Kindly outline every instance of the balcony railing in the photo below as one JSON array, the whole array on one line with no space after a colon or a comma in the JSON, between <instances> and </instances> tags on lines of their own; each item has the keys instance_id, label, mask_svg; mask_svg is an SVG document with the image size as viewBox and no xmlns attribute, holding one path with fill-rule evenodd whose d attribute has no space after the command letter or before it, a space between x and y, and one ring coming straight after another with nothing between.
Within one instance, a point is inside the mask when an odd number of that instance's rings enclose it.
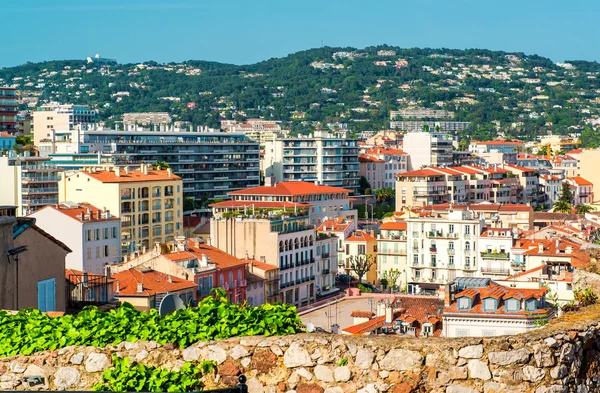
<instances>
[{"instance_id":1,"label":"balcony railing","mask_svg":"<svg viewBox=\"0 0 600 393\"><path fill-rule=\"evenodd\" d=\"M323 269L322 272L322 274L328 274L330 273L330 269Z\"/></svg>"},{"instance_id":2,"label":"balcony railing","mask_svg":"<svg viewBox=\"0 0 600 393\"><path fill-rule=\"evenodd\" d=\"M321 258L328 258L330 257L330 253L322 253Z\"/></svg>"},{"instance_id":3,"label":"balcony railing","mask_svg":"<svg viewBox=\"0 0 600 393\"><path fill-rule=\"evenodd\" d=\"M508 276L511 274L510 269L499 268L481 267L481 272L484 274L490 274Z\"/></svg>"},{"instance_id":4,"label":"balcony railing","mask_svg":"<svg viewBox=\"0 0 600 393\"><path fill-rule=\"evenodd\" d=\"M506 252L489 252L483 251L485 252L481 252L481 257L484 259L509 259L510 255Z\"/></svg>"},{"instance_id":5,"label":"balcony railing","mask_svg":"<svg viewBox=\"0 0 600 393\"><path fill-rule=\"evenodd\" d=\"M457 239L459 234L455 233L444 233L440 231L430 231L425 234L429 238L440 238Z\"/></svg>"}]
</instances>

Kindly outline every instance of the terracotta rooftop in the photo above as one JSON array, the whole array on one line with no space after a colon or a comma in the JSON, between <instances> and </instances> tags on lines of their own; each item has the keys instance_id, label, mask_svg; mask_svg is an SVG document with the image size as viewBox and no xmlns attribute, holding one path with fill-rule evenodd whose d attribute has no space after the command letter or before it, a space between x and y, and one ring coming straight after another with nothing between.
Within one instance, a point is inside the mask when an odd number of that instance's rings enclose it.
<instances>
[{"instance_id":1,"label":"terracotta rooftop","mask_svg":"<svg viewBox=\"0 0 600 393\"><path fill-rule=\"evenodd\" d=\"M406 222L394 221L390 221L385 223L380 226L380 230L395 230L406 231L407 229L407 224Z\"/></svg>"},{"instance_id":2,"label":"terracotta rooftop","mask_svg":"<svg viewBox=\"0 0 600 393\"><path fill-rule=\"evenodd\" d=\"M80 203L75 206L71 207L69 205L65 204L48 205L39 210L40 211L47 209L53 209L75 220L86 223L90 222L119 221L118 217L111 215L107 219L104 211L90 204L84 203ZM85 220L81 219L85 216Z\"/></svg>"},{"instance_id":3,"label":"terracotta rooftop","mask_svg":"<svg viewBox=\"0 0 600 393\"><path fill-rule=\"evenodd\" d=\"M65 269L65 274L66 278L70 283L75 285L80 284L84 282L84 272L78 270L72 269ZM107 277L99 274L85 273L88 281L92 280L101 280ZM111 283L115 280L113 278L107 279L107 283Z\"/></svg>"},{"instance_id":4,"label":"terracotta rooftop","mask_svg":"<svg viewBox=\"0 0 600 393\"><path fill-rule=\"evenodd\" d=\"M322 232L343 232L347 230L352 224L352 220L346 220L345 217L339 217L335 218L330 218L323 222L318 226L316 230Z\"/></svg>"},{"instance_id":5,"label":"terracotta rooftop","mask_svg":"<svg viewBox=\"0 0 600 393\"><path fill-rule=\"evenodd\" d=\"M228 208L245 208L250 209L250 213L253 207L257 209L259 208L274 209L288 209L310 207L314 205L307 203L298 203L283 201L250 201L234 200L230 200L208 205L211 207Z\"/></svg>"},{"instance_id":6,"label":"terracotta rooftop","mask_svg":"<svg viewBox=\"0 0 600 393\"><path fill-rule=\"evenodd\" d=\"M86 175L104 183L121 183L136 182L159 181L176 181L182 179L168 170L156 170L148 169L147 174L145 174L139 169L126 171L119 169L120 173L118 177L114 171L103 170L88 172L84 171L80 171L70 176Z\"/></svg>"},{"instance_id":7,"label":"terracotta rooftop","mask_svg":"<svg viewBox=\"0 0 600 393\"><path fill-rule=\"evenodd\" d=\"M377 239L369 234L363 231L357 230L350 236L346 239L346 242L365 242L376 241Z\"/></svg>"},{"instance_id":8,"label":"terracotta rooftop","mask_svg":"<svg viewBox=\"0 0 600 393\"><path fill-rule=\"evenodd\" d=\"M169 292L176 292L188 289L192 289L196 288L196 284L191 281L183 280L177 277L158 272L154 270L145 268L132 268L115 274L111 277L115 280L114 287L115 293L122 296L146 297ZM138 284L142 283L142 291L138 293ZM117 287L119 290L117 293Z\"/></svg>"},{"instance_id":9,"label":"terracotta rooftop","mask_svg":"<svg viewBox=\"0 0 600 393\"><path fill-rule=\"evenodd\" d=\"M356 318L370 318L375 315L373 312L369 311L365 311L355 310L354 312L353 310L350 316Z\"/></svg>"},{"instance_id":10,"label":"terracotta rooftop","mask_svg":"<svg viewBox=\"0 0 600 393\"><path fill-rule=\"evenodd\" d=\"M247 264L251 264L256 268L265 271L270 271L277 270L280 268L279 267L259 261L252 259L247 258L241 260Z\"/></svg>"},{"instance_id":11,"label":"terracotta rooftop","mask_svg":"<svg viewBox=\"0 0 600 393\"><path fill-rule=\"evenodd\" d=\"M570 180L574 182L579 186L593 186L593 183L579 176L575 176L577 177L571 177L566 179L569 180Z\"/></svg>"},{"instance_id":12,"label":"terracotta rooftop","mask_svg":"<svg viewBox=\"0 0 600 393\"><path fill-rule=\"evenodd\" d=\"M348 194L352 191L350 190L342 188L315 184L310 182L296 181L289 181L285 182L280 182L273 186L262 186L230 192L227 195L262 195L289 196L312 195L327 193L339 193Z\"/></svg>"},{"instance_id":13,"label":"terracotta rooftop","mask_svg":"<svg viewBox=\"0 0 600 393\"><path fill-rule=\"evenodd\" d=\"M382 159L368 155L364 154L362 154L358 156L358 161L361 162L368 162L381 163L385 163L386 161Z\"/></svg>"}]
</instances>

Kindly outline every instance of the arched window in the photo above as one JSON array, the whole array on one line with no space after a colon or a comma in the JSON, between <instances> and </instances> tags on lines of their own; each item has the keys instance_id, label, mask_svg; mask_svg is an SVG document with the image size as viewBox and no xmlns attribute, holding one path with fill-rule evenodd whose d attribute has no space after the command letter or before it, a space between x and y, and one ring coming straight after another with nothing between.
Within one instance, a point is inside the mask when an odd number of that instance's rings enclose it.
<instances>
[{"instance_id":1,"label":"arched window","mask_svg":"<svg viewBox=\"0 0 600 393\"><path fill-rule=\"evenodd\" d=\"M295 238L294 243L294 249L298 249L299 247L299 239L297 238Z\"/></svg>"},{"instance_id":2,"label":"arched window","mask_svg":"<svg viewBox=\"0 0 600 393\"><path fill-rule=\"evenodd\" d=\"M284 245L283 241L280 241L279 244L279 250L280 252L284 251Z\"/></svg>"},{"instance_id":3,"label":"arched window","mask_svg":"<svg viewBox=\"0 0 600 393\"><path fill-rule=\"evenodd\" d=\"M222 287L224 286L224 276L221 272L219 280L219 286Z\"/></svg>"},{"instance_id":4,"label":"arched window","mask_svg":"<svg viewBox=\"0 0 600 393\"><path fill-rule=\"evenodd\" d=\"M468 241L466 242L465 243L465 251L470 251L470 242Z\"/></svg>"},{"instance_id":5,"label":"arched window","mask_svg":"<svg viewBox=\"0 0 600 393\"><path fill-rule=\"evenodd\" d=\"M228 280L230 285L234 284L233 283L233 273L231 270L229 273L229 280Z\"/></svg>"},{"instance_id":6,"label":"arched window","mask_svg":"<svg viewBox=\"0 0 600 393\"><path fill-rule=\"evenodd\" d=\"M312 246L313 246L313 239L312 234L309 238L309 245Z\"/></svg>"}]
</instances>

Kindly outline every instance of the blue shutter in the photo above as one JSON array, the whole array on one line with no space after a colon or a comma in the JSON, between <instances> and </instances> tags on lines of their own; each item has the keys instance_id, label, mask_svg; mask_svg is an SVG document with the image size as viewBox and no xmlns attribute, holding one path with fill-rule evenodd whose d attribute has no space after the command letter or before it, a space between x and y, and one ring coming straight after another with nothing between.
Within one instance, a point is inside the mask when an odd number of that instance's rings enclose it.
<instances>
[{"instance_id":1,"label":"blue shutter","mask_svg":"<svg viewBox=\"0 0 600 393\"><path fill-rule=\"evenodd\" d=\"M38 309L43 312L52 311L56 311L56 278L39 281L37 286L38 292Z\"/></svg>"}]
</instances>

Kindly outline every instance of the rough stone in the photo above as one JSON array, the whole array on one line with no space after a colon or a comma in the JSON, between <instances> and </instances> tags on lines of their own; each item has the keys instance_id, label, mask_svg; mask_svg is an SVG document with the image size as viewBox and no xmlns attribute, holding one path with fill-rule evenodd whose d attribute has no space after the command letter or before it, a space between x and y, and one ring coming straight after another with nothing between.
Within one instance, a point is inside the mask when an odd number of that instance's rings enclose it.
<instances>
[{"instance_id":1,"label":"rough stone","mask_svg":"<svg viewBox=\"0 0 600 393\"><path fill-rule=\"evenodd\" d=\"M344 390L340 387L336 386L334 387L330 387L326 389L325 389L324 393L344 393Z\"/></svg>"},{"instance_id":2,"label":"rough stone","mask_svg":"<svg viewBox=\"0 0 600 393\"><path fill-rule=\"evenodd\" d=\"M375 357L375 353L372 350L364 348L361 348L356 354L356 358L354 364L355 366L363 369L367 369L371 367L372 364Z\"/></svg>"},{"instance_id":3,"label":"rough stone","mask_svg":"<svg viewBox=\"0 0 600 393\"><path fill-rule=\"evenodd\" d=\"M303 367L296 369L297 374L301 377L307 380L311 380L313 379L313 375L310 371Z\"/></svg>"},{"instance_id":4,"label":"rough stone","mask_svg":"<svg viewBox=\"0 0 600 393\"><path fill-rule=\"evenodd\" d=\"M215 345L208 347L208 352L206 358L207 360L211 360L217 362L218 365L222 364L226 359L227 357L227 353L224 349L219 346Z\"/></svg>"},{"instance_id":5,"label":"rough stone","mask_svg":"<svg viewBox=\"0 0 600 393\"><path fill-rule=\"evenodd\" d=\"M470 387L454 384L455 385L451 385L446 388L446 393L479 393L479 391Z\"/></svg>"},{"instance_id":6,"label":"rough stone","mask_svg":"<svg viewBox=\"0 0 600 393\"><path fill-rule=\"evenodd\" d=\"M406 382L401 382L403 383L397 384L395 385L391 391L393 393L410 393L414 390L414 385L410 383Z\"/></svg>"},{"instance_id":7,"label":"rough stone","mask_svg":"<svg viewBox=\"0 0 600 393\"><path fill-rule=\"evenodd\" d=\"M291 389L297 388L296 387L300 381L300 377L295 370L290 376L288 379L288 384Z\"/></svg>"},{"instance_id":8,"label":"rough stone","mask_svg":"<svg viewBox=\"0 0 600 393\"><path fill-rule=\"evenodd\" d=\"M519 364L524 364L529 360L530 354L528 350L524 348L518 350L495 352L490 352L488 355L489 363L502 365Z\"/></svg>"},{"instance_id":9,"label":"rough stone","mask_svg":"<svg viewBox=\"0 0 600 393\"><path fill-rule=\"evenodd\" d=\"M463 358L472 359L478 359L482 357L484 352L483 345L479 344L480 345L474 345L461 348L458 352L458 356Z\"/></svg>"},{"instance_id":10,"label":"rough stone","mask_svg":"<svg viewBox=\"0 0 600 393\"><path fill-rule=\"evenodd\" d=\"M84 359L84 354L83 352L79 352L71 356L70 361L70 363L77 365L83 364L82 363Z\"/></svg>"},{"instance_id":11,"label":"rough stone","mask_svg":"<svg viewBox=\"0 0 600 393\"><path fill-rule=\"evenodd\" d=\"M484 390L484 393L503 393L507 391L506 386L507 385L495 382L488 382L483 385Z\"/></svg>"},{"instance_id":12,"label":"rough stone","mask_svg":"<svg viewBox=\"0 0 600 393\"><path fill-rule=\"evenodd\" d=\"M451 367L448 371L448 372L450 379L455 380L467 379L468 378L467 367L462 367L454 366L456 367Z\"/></svg>"},{"instance_id":13,"label":"rough stone","mask_svg":"<svg viewBox=\"0 0 600 393\"><path fill-rule=\"evenodd\" d=\"M536 382L540 381L544 378L546 373L543 369L528 365L522 368L523 375L523 379L527 381Z\"/></svg>"},{"instance_id":14,"label":"rough stone","mask_svg":"<svg viewBox=\"0 0 600 393\"><path fill-rule=\"evenodd\" d=\"M266 349L257 349L252 356L251 367L259 373L268 373L276 366L277 356L273 354L270 350ZM242 366L243 364L246 359L242 359Z\"/></svg>"},{"instance_id":15,"label":"rough stone","mask_svg":"<svg viewBox=\"0 0 600 393\"><path fill-rule=\"evenodd\" d=\"M481 361L477 359L473 359L468 361L468 366L470 377L475 379L488 380L492 377L491 373L487 365Z\"/></svg>"},{"instance_id":16,"label":"rough stone","mask_svg":"<svg viewBox=\"0 0 600 393\"><path fill-rule=\"evenodd\" d=\"M423 356L419 352L403 349L393 348L395 349L390 350L383 360L380 363L381 368L385 370L396 371L405 371L420 367L423 363Z\"/></svg>"},{"instance_id":17,"label":"rough stone","mask_svg":"<svg viewBox=\"0 0 600 393\"><path fill-rule=\"evenodd\" d=\"M270 346L272 347L270 348L273 353L278 356L283 356L284 354L282 350L279 346L275 345L274 346Z\"/></svg>"},{"instance_id":18,"label":"rough stone","mask_svg":"<svg viewBox=\"0 0 600 393\"><path fill-rule=\"evenodd\" d=\"M142 350L135 355L135 360L139 362L143 360L147 357L148 357L149 353L146 349Z\"/></svg>"},{"instance_id":19,"label":"rough stone","mask_svg":"<svg viewBox=\"0 0 600 393\"><path fill-rule=\"evenodd\" d=\"M555 360L551 349L547 346L541 344L537 344L533 346L534 352L534 358L537 367L549 367L554 366Z\"/></svg>"},{"instance_id":20,"label":"rough stone","mask_svg":"<svg viewBox=\"0 0 600 393\"><path fill-rule=\"evenodd\" d=\"M109 365L109 360L106 354L102 353L90 353L87 358L85 365L85 370L88 372L101 372L105 370Z\"/></svg>"},{"instance_id":21,"label":"rough stone","mask_svg":"<svg viewBox=\"0 0 600 393\"><path fill-rule=\"evenodd\" d=\"M138 349L139 347L139 343L137 342L125 342L124 344L124 348L127 350L131 350Z\"/></svg>"},{"instance_id":22,"label":"rough stone","mask_svg":"<svg viewBox=\"0 0 600 393\"><path fill-rule=\"evenodd\" d=\"M301 383L297 386L296 391L298 393L324 393L324 389L319 385L315 383Z\"/></svg>"},{"instance_id":23,"label":"rough stone","mask_svg":"<svg viewBox=\"0 0 600 393\"><path fill-rule=\"evenodd\" d=\"M554 379L561 379L567 376L568 372L568 370L567 366L563 365L559 365L553 368L552 368L550 372L550 376Z\"/></svg>"},{"instance_id":24,"label":"rough stone","mask_svg":"<svg viewBox=\"0 0 600 393\"><path fill-rule=\"evenodd\" d=\"M35 364L30 364L25 371L23 375L26 376L41 376L47 379L47 373L45 369Z\"/></svg>"},{"instance_id":25,"label":"rough stone","mask_svg":"<svg viewBox=\"0 0 600 393\"><path fill-rule=\"evenodd\" d=\"M340 367L336 367L334 370L334 379L339 382L345 382L349 380L351 376L351 372L349 367L347 366L342 366ZM384 378L386 377L382 375L384 371L383 371L379 374Z\"/></svg>"},{"instance_id":26,"label":"rough stone","mask_svg":"<svg viewBox=\"0 0 600 393\"><path fill-rule=\"evenodd\" d=\"M558 348L560 345L557 340L551 337L549 337L544 340L546 345L551 348Z\"/></svg>"},{"instance_id":27,"label":"rough stone","mask_svg":"<svg viewBox=\"0 0 600 393\"><path fill-rule=\"evenodd\" d=\"M26 368L26 366L17 361L12 361L9 366L10 370L14 373L21 373L25 372Z\"/></svg>"},{"instance_id":28,"label":"rough stone","mask_svg":"<svg viewBox=\"0 0 600 393\"><path fill-rule=\"evenodd\" d=\"M190 347L186 347L182 352L183 359L186 361L197 361L200 357L202 353L201 349L194 346Z\"/></svg>"},{"instance_id":29,"label":"rough stone","mask_svg":"<svg viewBox=\"0 0 600 393\"><path fill-rule=\"evenodd\" d=\"M246 384L248 388L248 393L264 393L264 388L262 384L256 377L252 377L247 380Z\"/></svg>"},{"instance_id":30,"label":"rough stone","mask_svg":"<svg viewBox=\"0 0 600 393\"><path fill-rule=\"evenodd\" d=\"M573 361L575 353L575 347L573 344L569 343L565 343L562 347L559 357L559 362L565 364L571 363Z\"/></svg>"},{"instance_id":31,"label":"rough stone","mask_svg":"<svg viewBox=\"0 0 600 393\"><path fill-rule=\"evenodd\" d=\"M251 362L251 360L248 356L240 361L241 365L245 368L248 368Z\"/></svg>"},{"instance_id":32,"label":"rough stone","mask_svg":"<svg viewBox=\"0 0 600 393\"><path fill-rule=\"evenodd\" d=\"M364 387L365 388L359 389L357 393L378 393L375 384L368 384Z\"/></svg>"},{"instance_id":33,"label":"rough stone","mask_svg":"<svg viewBox=\"0 0 600 393\"><path fill-rule=\"evenodd\" d=\"M314 374L316 379L319 380L326 382L334 382L334 376L332 371L329 367L322 365L317 365L314 369Z\"/></svg>"},{"instance_id":34,"label":"rough stone","mask_svg":"<svg viewBox=\"0 0 600 393\"><path fill-rule=\"evenodd\" d=\"M58 391L59 390L65 390L71 387L79 384L81 377L79 372L76 368L70 367L60 367L54 375L54 383Z\"/></svg>"},{"instance_id":35,"label":"rough stone","mask_svg":"<svg viewBox=\"0 0 600 393\"><path fill-rule=\"evenodd\" d=\"M241 374L241 371L234 361L230 360L226 361L218 367L218 374L222 376L236 376Z\"/></svg>"},{"instance_id":36,"label":"rough stone","mask_svg":"<svg viewBox=\"0 0 600 393\"><path fill-rule=\"evenodd\" d=\"M387 378L390 374L390 372L385 370L383 370L379 372L379 377L384 379Z\"/></svg>"},{"instance_id":37,"label":"rough stone","mask_svg":"<svg viewBox=\"0 0 600 393\"><path fill-rule=\"evenodd\" d=\"M304 366L313 366L313 362L307 350L303 347L297 342L293 342L286 351L284 355L284 366L288 368L292 368Z\"/></svg>"},{"instance_id":38,"label":"rough stone","mask_svg":"<svg viewBox=\"0 0 600 393\"><path fill-rule=\"evenodd\" d=\"M249 352L242 346L238 344L239 345L234 346L230 351L230 356L234 359L236 360L245 357L249 355Z\"/></svg>"}]
</instances>

